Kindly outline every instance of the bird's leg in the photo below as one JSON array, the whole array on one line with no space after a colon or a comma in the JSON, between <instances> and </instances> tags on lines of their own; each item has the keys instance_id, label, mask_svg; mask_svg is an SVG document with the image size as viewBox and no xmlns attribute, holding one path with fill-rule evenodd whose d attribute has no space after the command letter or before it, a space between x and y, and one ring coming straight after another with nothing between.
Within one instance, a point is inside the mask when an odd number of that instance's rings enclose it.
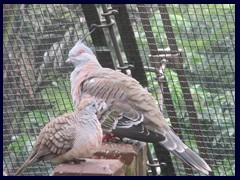
<instances>
[{"instance_id":1,"label":"bird's leg","mask_svg":"<svg viewBox=\"0 0 240 180\"><path fill-rule=\"evenodd\" d=\"M113 134L108 133L104 135L102 139L102 141L109 141L107 140L112 139L116 137L114 134Z\"/></svg>"},{"instance_id":2,"label":"bird's leg","mask_svg":"<svg viewBox=\"0 0 240 180\"><path fill-rule=\"evenodd\" d=\"M75 164L80 164L82 162L86 162L86 159L80 158L76 158L78 159L74 159L72 162Z\"/></svg>"},{"instance_id":3,"label":"bird's leg","mask_svg":"<svg viewBox=\"0 0 240 180\"><path fill-rule=\"evenodd\" d=\"M119 141L119 137L117 137L117 136L113 134L108 133L104 135L102 139L103 143L105 141L115 141L113 142ZM121 141L121 138L120 139Z\"/></svg>"}]
</instances>

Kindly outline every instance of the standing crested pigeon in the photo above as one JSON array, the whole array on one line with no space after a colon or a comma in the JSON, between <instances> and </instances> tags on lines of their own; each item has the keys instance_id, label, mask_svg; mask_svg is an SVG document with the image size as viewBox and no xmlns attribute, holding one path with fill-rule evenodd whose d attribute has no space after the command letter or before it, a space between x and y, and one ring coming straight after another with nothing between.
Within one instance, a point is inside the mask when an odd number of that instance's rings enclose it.
<instances>
[{"instance_id":1,"label":"standing crested pigeon","mask_svg":"<svg viewBox=\"0 0 240 180\"><path fill-rule=\"evenodd\" d=\"M93 98L87 98L82 101L79 105L76 111L71 113L65 114L54 119L49 122L41 131L33 147L31 154L22 166L18 170L15 175L21 175L30 163L48 160L55 163L68 162L72 161L78 158L87 158L92 156L98 149L101 145L102 141L102 130L101 125L97 118L96 113L98 110L97 104Z\"/></svg>"},{"instance_id":2,"label":"standing crested pigeon","mask_svg":"<svg viewBox=\"0 0 240 180\"><path fill-rule=\"evenodd\" d=\"M105 132L110 132L118 136L131 138L137 140L148 142L159 143L169 151L186 163L206 174L208 174L211 169L205 161L183 143L177 135L175 134L167 123L155 102L153 96L148 92L134 79L120 72L108 68L104 68L100 65L93 52L80 39L69 53L69 57L66 62L72 63L75 67L74 71L71 74L71 93L75 107L77 106L87 97L94 97L99 107L99 111L97 114L98 119L101 123L102 127Z\"/></svg>"}]
</instances>

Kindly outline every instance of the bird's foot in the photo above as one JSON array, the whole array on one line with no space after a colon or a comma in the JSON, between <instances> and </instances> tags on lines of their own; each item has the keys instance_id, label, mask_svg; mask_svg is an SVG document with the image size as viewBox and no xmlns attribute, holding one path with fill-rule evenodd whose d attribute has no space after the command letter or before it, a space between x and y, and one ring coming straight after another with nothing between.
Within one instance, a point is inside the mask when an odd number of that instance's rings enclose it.
<instances>
[{"instance_id":1,"label":"bird's foot","mask_svg":"<svg viewBox=\"0 0 240 180\"><path fill-rule=\"evenodd\" d=\"M78 158L76 160L75 158L72 162L75 164L79 164L83 162L86 162L86 159Z\"/></svg>"},{"instance_id":2,"label":"bird's foot","mask_svg":"<svg viewBox=\"0 0 240 180\"><path fill-rule=\"evenodd\" d=\"M102 139L103 143L104 141L113 142L118 142L122 140L118 137L116 135L107 133L107 134L104 135Z\"/></svg>"}]
</instances>

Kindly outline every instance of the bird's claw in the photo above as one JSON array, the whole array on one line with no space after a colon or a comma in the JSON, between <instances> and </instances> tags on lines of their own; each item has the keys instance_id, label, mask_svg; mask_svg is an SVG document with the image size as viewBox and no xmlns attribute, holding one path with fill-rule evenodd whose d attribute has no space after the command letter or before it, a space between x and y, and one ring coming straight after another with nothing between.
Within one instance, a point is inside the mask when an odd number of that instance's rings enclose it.
<instances>
[{"instance_id":1,"label":"bird's claw","mask_svg":"<svg viewBox=\"0 0 240 180\"><path fill-rule=\"evenodd\" d=\"M71 162L74 164L79 164L83 162L86 162L86 159L78 158L76 159L75 159Z\"/></svg>"},{"instance_id":2,"label":"bird's claw","mask_svg":"<svg viewBox=\"0 0 240 180\"><path fill-rule=\"evenodd\" d=\"M117 135L107 133L107 134L104 135L102 139L103 143L104 141L113 142L118 142L122 140L120 139L116 136Z\"/></svg>"}]
</instances>

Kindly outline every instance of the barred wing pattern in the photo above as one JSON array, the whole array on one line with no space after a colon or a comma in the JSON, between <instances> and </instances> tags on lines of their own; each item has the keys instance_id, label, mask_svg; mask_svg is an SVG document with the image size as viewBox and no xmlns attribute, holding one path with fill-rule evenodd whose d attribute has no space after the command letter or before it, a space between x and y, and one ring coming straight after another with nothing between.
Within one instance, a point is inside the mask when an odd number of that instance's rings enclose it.
<instances>
[{"instance_id":1,"label":"barred wing pattern","mask_svg":"<svg viewBox=\"0 0 240 180\"><path fill-rule=\"evenodd\" d=\"M52 162L58 163L71 161L77 158L82 158L91 157L101 145L102 137L102 130L101 125L97 118L96 113L97 109L95 100L91 98L85 98L82 102L78 107L79 109L72 113L65 114L54 119L49 122L41 131L33 147L31 155L29 157L16 173L16 175L21 175L30 163L35 162L46 160L50 160Z\"/></svg>"},{"instance_id":2,"label":"barred wing pattern","mask_svg":"<svg viewBox=\"0 0 240 180\"><path fill-rule=\"evenodd\" d=\"M101 66L91 49L86 46L80 39L69 53L69 57L66 62L72 63L75 67L74 71L71 74L71 92L73 101L76 106L87 97L94 97L96 100L99 107L99 111L97 114L98 118L101 123L103 128L105 131L114 133L118 135L148 142L157 142L170 151L185 162L198 169L207 175L211 169L205 162L204 160L186 146L171 129L165 120L155 103L155 101L151 94L145 90L136 80L122 73Z\"/></svg>"},{"instance_id":3,"label":"barred wing pattern","mask_svg":"<svg viewBox=\"0 0 240 180\"><path fill-rule=\"evenodd\" d=\"M172 130L167 123L155 103L155 101L151 94L144 89L136 80L126 75L111 69L103 68L91 73L82 83L80 88L81 90L81 99L83 99L90 96L95 98L99 107L98 118L102 125L103 130L107 132L111 132L119 136L131 138L147 142L158 142L179 158L188 164L198 169L206 174L211 170L204 160L198 156L195 152L188 148Z\"/></svg>"}]
</instances>

